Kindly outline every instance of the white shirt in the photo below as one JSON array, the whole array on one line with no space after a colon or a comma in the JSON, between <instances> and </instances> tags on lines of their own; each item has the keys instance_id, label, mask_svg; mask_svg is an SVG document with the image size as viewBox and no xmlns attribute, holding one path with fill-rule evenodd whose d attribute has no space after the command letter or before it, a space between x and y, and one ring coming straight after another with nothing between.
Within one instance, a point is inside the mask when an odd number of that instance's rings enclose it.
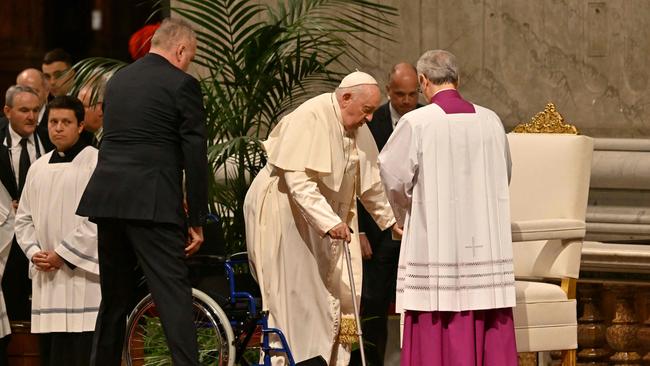
<instances>
[{"instance_id":1,"label":"white shirt","mask_svg":"<svg viewBox=\"0 0 650 366\"><path fill-rule=\"evenodd\" d=\"M40 124L47 108L47 103L45 103L41 108L38 115L37 124Z\"/></svg>"},{"instance_id":2,"label":"white shirt","mask_svg":"<svg viewBox=\"0 0 650 366\"><path fill-rule=\"evenodd\" d=\"M389 102L389 107L393 130L396 126L399 120L402 116L393 108L392 103Z\"/></svg>"},{"instance_id":3,"label":"white shirt","mask_svg":"<svg viewBox=\"0 0 650 366\"><path fill-rule=\"evenodd\" d=\"M19 166L20 156L22 148L20 144L22 137L12 129L10 124L8 129L11 139L10 153L12 161L13 172L18 185L19 175ZM37 153L35 146L34 133L28 137L27 149L29 154L30 160L30 164L34 162L38 158ZM41 143L39 141L39 149L42 155L44 153L44 149ZM5 139L4 143L7 147L7 140Z\"/></svg>"}]
</instances>

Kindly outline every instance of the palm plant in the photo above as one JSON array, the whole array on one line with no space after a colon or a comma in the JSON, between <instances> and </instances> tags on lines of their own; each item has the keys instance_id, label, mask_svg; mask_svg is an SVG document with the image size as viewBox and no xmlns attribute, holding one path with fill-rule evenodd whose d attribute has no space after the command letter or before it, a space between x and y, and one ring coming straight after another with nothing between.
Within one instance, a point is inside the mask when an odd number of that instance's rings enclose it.
<instances>
[{"instance_id":1,"label":"palm plant","mask_svg":"<svg viewBox=\"0 0 650 366\"><path fill-rule=\"evenodd\" d=\"M197 25L198 48L195 62L204 69L201 81L208 118L208 160L215 174L209 187L210 209L221 217L228 252L244 248L244 231L243 202L251 180L265 164L265 155L261 144L282 116L308 98L326 90L331 90L350 64L358 64L364 55L354 44L372 44L364 40L364 36L390 39L389 31L393 25L392 18L397 15L395 8L370 1L360 0L284 0L274 6L262 5L255 0L178 0L172 11ZM79 85L96 73L121 67L121 63L110 60L96 58L82 61L75 66Z\"/></svg>"}]
</instances>

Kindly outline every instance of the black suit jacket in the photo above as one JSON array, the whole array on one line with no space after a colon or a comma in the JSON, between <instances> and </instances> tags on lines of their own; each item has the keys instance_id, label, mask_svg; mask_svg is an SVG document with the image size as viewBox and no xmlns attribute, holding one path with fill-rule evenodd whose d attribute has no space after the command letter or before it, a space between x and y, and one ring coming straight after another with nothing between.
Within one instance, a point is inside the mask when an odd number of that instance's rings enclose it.
<instances>
[{"instance_id":1,"label":"black suit jacket","mask_svg":"<svg viewBox=\"0 0 650 366\"><path fill-rule=\"evenodd\" d=\"M10 128L7 118L3 116L4 117L0 117L0 181L4 186L14 200L18 200L18 189L12 167L11 166L11 160L9 150L5 144L7 136L9 133L8 128ZM47 132L47 128L43 129L39 125L36 130L36 138L44 148L44 151L41 151L41 156L53 149L53 145L50 140Z\"/></svg>"},{"instance_id":2,"label":"black suit jacket","mask_svg":"<svg viewBox=\"0 0 650 366\"><path fill-rule=\"evenodd\" d=\"M189 226L201 226L205 221L207 210L207 153L205 116L199 82L193 77L174 66L157 54L150 53L116 73L107 84L104 101L104 131L96 168L80 201L77 214L94 218L109 218L143 220L159 223L186 224L183 207L183 169L185 174L189 212L188 222Z\"/></svg>"},{"instance_id":3,"label":"black suit jacket","mask_svg":"<svg viewBox=\"0 0 650 366\"><path fill-rule=\"evenodd\" d=\"M378 149L381 153L381 151L390 137L393 131L392 121L390 111L389 102L387 102L379 107L374 114L371 122L367 124L372 134ZM383 233L376 224L368 212L359 204L359 226L360 232L365 232L371 243L378 243L384 240L390 239L391 233L390 229L385 230ZM418 104L416 108L422 106Z\"/></svg>"},{"instance_id":4,"label":"black suit jacket","mask_svg":"<svg viewBox=\"0 0 650 366\"><path fill-rule=\"evenodd\" d=\"M41 138L43 136L42 142L44 146L47 151L53 150L55 147L51 142L49 138L48 130L48 126L49 108L46 107L45 111L37 127L37 132Z\"/></svg>"}]
</instances>

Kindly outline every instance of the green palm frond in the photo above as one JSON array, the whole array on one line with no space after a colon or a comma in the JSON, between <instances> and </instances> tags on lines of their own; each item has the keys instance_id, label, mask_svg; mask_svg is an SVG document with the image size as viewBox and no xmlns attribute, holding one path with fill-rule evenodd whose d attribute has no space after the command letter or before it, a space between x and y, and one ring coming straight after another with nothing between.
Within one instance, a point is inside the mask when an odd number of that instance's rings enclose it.
<instances>
[{"instance_id":1,"label":"green palm frond","mask_svg":"<svg viewBox=\"0 0 650 366\"><path fill-rule=\"evenodd\" d=\"M74 71L75 82L70 95L77 95L82 88L88 85L92 87L91 100L91 104L96 103L99 97L98 92L102 85L108 78L120 69L128 64L125 62L108 58L95 57L82 60L75 64L72 68Z\"/></svg>"}]
</instances>

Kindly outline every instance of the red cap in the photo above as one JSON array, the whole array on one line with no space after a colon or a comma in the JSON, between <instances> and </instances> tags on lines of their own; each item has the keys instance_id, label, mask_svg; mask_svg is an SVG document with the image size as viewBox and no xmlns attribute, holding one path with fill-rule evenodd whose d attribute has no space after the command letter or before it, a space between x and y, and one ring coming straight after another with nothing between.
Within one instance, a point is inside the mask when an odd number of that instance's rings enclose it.
<instances>
[{"instance_id":1,"label":"red cap","mask_svg":"<svg viewBox=\"0 0 650 366\"><path fill-rule=\"evenodd\" d=\"M129 52L133 60L136 60L142 57L149 52L151 45L151 40L156 30L160 27L160 23L146 25L137 31L130 37L129 44Z\"/></svg>"}]
</instances>

